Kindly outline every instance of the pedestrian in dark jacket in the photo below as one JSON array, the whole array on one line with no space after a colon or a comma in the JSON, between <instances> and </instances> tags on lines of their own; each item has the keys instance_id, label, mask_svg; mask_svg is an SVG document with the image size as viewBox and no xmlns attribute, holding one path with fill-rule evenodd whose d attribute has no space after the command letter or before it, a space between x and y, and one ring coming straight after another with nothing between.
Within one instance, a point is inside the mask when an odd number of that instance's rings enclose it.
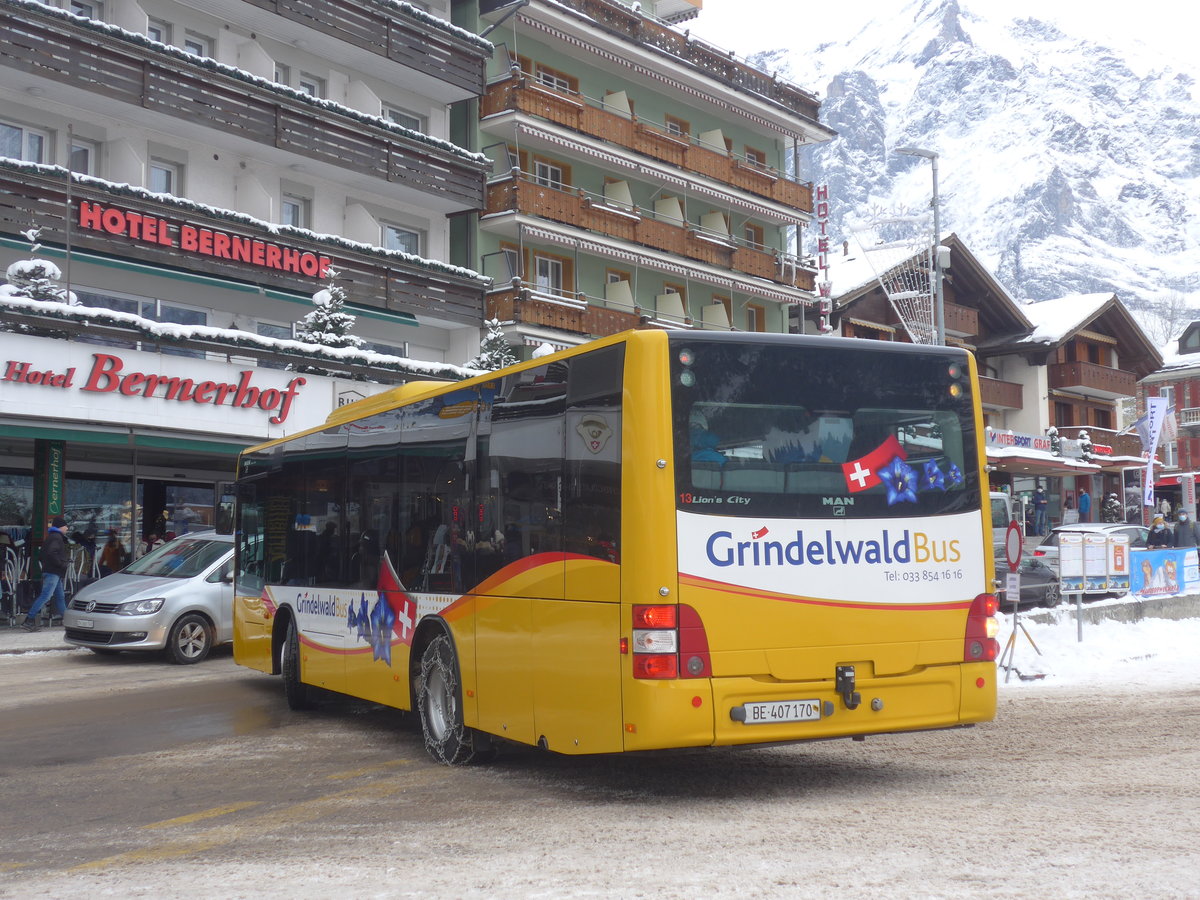
<instances>
[{"instance_id":1,"label":"pedestrian in dark jacket","mask_svg":"<svg viewBox=\"0 0 1200 900\"><path fill-rule=\"evenodd\" d=\"M1195 523L1189 517L1186 510L1181 510L1178 515L1178 521L1175 527L1174 544L1175 548L1190 548L1200 546L1200 531Z\"/></svg>"},{"instance_id":2,"label":"pedestrian in dark jacket","mask_svg":"<svg viewBox=\"0 0 1200 900\"><path fill-rule=\"evenodd\" d=\"M1155 515L1146 542L1147 549L1155 549L1168 548L1174 546L1174 536L1171 530L1166 525L1162 515Z\"/></svg>"},{"instance_id":3,"label":"pedestrian in dark jacket","mask_svg":"<svg viewBox=\"0 0 1200 900\"><path fill-rule=\"evenodd\" d=\"M56 609L60 618L65 612L65 594L63 583L69 564L69 557L66 544L65 531L67 523L61 515L54 518L40 549L39 561L42 571L42 587L39 595L32 605L22 626L26 630L32 632L41 630L36 621L38 615L47 602L53 597Z\"/></svg>"}]
</instances>

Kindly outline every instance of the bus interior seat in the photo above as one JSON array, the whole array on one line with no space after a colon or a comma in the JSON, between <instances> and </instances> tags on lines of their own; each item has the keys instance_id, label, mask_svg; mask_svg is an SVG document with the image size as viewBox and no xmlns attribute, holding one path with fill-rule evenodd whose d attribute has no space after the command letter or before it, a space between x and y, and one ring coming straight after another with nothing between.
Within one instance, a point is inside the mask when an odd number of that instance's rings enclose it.
<instances>
[{"instance_id":1,"label":"bus interior seat","mask_svg":"<svg viewBox=\"0 0 1200 900\"><path fill-rule=\"evenodd\" d=\"M692 484L694 488L703 489L721 489L721 467L719 463L693 460L691 464L692 468Z\"/></svg>"}]
</instances>

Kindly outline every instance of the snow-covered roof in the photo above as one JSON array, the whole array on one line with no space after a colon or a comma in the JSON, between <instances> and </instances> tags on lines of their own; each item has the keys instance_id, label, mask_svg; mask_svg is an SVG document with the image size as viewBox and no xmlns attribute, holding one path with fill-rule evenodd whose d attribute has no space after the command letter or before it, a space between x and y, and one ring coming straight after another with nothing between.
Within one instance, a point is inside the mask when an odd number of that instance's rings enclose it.
<instances>
[{"instance_id":1,"label":"snow-covered roof","mask_svg":"<svg viewBox=\"0 0 1200 900\"><path fill-rule=\"evenodd\" d=\"M365 349L331 347L292 339L278 339L232 328L157 322L131 313L59 302L35 300L13 295L10 285L0 285L0 309L82 323L93 322L117 327L134 328L148 337L179 341L213 341L229 345L307 357L319 361L371 367L434 379L459 380L482 374L480 370L444 363L430 362L388 355Z\"/></svg>"},{"instance_id":2,"label":"snow-covered roof","mask_svg":"<svg viewBox=\"0 0 1200 900\"><path fill-rule=\"evenodd\" d=\"M1115 294L1104 293L1068 295L1060 298L1025 304L1020 308L1034 325L1034 330L1017 343L1053 345L1061 342L1096 316L1105 305L1114 299Z\"/></svg>"}]
</instances>

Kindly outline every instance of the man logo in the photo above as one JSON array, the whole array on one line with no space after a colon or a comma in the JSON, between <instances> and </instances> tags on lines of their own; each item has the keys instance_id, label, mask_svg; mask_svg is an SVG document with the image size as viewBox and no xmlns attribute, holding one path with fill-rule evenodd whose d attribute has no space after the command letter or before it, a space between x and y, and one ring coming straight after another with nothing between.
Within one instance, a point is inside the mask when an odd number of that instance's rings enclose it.
<instances>
[{"instance_id":1,"label":"man logo","mask_svg":"<svg viewBox=\"0 0 1200 900\"><path fill-rule=\"evenodd\" d=\"M853 506L855 503L855 498L838 496L827 496L822 498L822 505L827 506L842 507Z\"/></svg>"},{"instance_id":2,"label":"man logo","mask_svg":"<svg viewBox=\"0 0 1200 900\"><path fill-rule=\"evenodd\" d=\"M843 506L834 507L833 514L834 517L846 517L846 508Z\"/></svg>"}]
</instances>

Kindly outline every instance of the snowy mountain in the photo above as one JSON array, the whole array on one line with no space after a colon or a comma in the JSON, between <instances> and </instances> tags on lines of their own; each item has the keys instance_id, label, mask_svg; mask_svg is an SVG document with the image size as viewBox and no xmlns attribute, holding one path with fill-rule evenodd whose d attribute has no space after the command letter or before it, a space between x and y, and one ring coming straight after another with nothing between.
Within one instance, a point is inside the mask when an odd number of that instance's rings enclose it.
<instances>
[{"instance_id":1,"label":"snowy mountain","mask_svg":"<svg viewBox=\"0 0 1200 900\"><path fill-rule=\"evenodd\" d=\"M1017 299L1042 300L1077 293L1115 292L1134 310L1183 296L1191 306L1200 306L1200 89L1191 75L1162 58L1147 57L1138 47L1104 47L1034 18L1015 18L994 0L917 0L882 13L846 43L764 50L751 61L821 95L823 121L840 135L809 157L813 181L830 185L835 246L849 234L846 224L874 212L927 209L932 190L929 161L893 153L895 147L913 146L938 152L942 232L956 231Z\"/></svg>"}]
</instances>

